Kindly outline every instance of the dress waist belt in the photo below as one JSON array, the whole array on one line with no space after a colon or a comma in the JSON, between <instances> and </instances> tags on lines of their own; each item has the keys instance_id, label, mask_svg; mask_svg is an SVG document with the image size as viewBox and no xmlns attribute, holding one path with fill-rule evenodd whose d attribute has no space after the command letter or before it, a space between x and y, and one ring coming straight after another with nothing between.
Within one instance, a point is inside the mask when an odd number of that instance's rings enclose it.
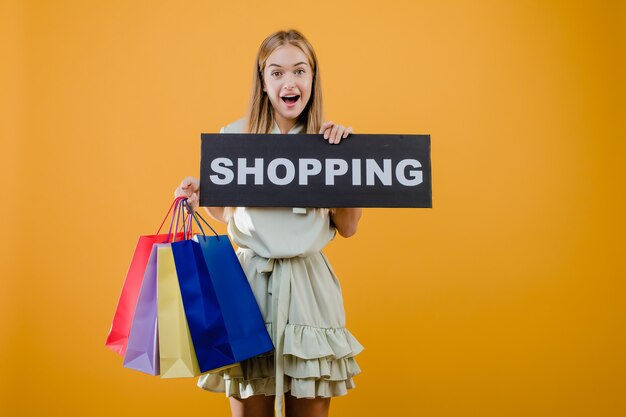
<instances>
[{"instance_id":1,"label":"dress waist belt","mask_svg":"<svg viewBox=\"0 0 626 417\"><path fill-rule=\"evenodd\" d=\"M250 249L244 248L239 248L240 252L253 257L256 264L258 273L265 273L269 274L269 281L268 285L272 301L271 320L272 318L272 338L274 342L275 350L274 354L275 372L275 388L276 392L275 407L276 416L281 417L282 413L284 392L284 360L283 356L284 346L285 331L289 313L291 294L291 285L293 277L291 258L265 258L260 256Z\"/></svg>"}]
</instances>

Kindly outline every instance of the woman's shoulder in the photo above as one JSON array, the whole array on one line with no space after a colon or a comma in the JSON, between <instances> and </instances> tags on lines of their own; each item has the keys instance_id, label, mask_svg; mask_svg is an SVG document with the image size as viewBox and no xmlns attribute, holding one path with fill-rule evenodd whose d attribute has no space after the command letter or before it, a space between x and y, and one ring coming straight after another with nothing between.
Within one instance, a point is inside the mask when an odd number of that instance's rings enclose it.
<instances>
[{"instance_id":1,"label":"woman's shoulder","mask_svg":"<svg viewBox=\"0 0 626 417\"><path fill-rule=\"evenodd\" d=\"M225 126L220 130L220 133L244 133L246 128L245 118L242 118Z\"/></svg>"}]
</instances>

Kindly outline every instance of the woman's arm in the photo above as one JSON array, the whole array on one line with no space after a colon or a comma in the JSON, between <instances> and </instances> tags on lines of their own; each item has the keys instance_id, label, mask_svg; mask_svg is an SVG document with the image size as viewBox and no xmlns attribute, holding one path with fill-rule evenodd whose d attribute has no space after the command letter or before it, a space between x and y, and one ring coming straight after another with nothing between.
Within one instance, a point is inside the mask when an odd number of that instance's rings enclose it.
<instances>
[{"instance_id":1,"label":"woman's arm","mask_svg":"<svg viewBox=\"0 0 626 417\"><path fill-rule=\"evenodd\" d=\"M336 208L331 210L331 220L340 235L346 238L352 236L356 233L358 224L362 214L362 208Z\"/></svg>"},{"instance_id":2,"label":"woman's arm","mask_svg":"<svg viewBox=\"0 0 626 417\"><path fill-rule=\"evenodd\" d=\"M215 220L219 221L223 223L227 223L227 222L224 217L224 211L225 207L204 207L209 216Z\"/></svg>"},{"instance_id":3,"label":"woman's arm","mask_svg":"<svg viewBox=\"0 0 626 417\"><path fill-rule=\"evenodd\" d=\"M362 208L335 208L330 210L331 221L334 225L340 235L346 238L352 236L356 233L359 220L362 214ZM331 121L327 121L321 127L319 133L324 135L324 139L328 140L329 143L334 144L339 144L341 140L347 138L353 131L352 127L347 127L337 124Z\"/></svg>"}]
</instances>

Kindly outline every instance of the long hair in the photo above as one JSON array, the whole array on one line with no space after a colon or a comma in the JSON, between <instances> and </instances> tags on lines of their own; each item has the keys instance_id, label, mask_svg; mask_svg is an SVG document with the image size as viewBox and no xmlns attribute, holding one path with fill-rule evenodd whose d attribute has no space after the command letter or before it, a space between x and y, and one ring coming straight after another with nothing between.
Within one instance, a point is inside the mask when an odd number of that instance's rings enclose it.
<instances>
[{"instance_id":1,"label":"long hair","mask_svg":"<svg viewBox=\"0 0 626 417\"><path fill-rule=\"evenodd\" d=\"M274 111L268 96L263 90L263 74L268 57L278 48L288 44L298 47L307 57L313 73L313 83L309 100L298 121L305 126L305 133L317 134L323 122L323 107L320 74L317 58L312 46L300 32L293 30L279 31L272 34L263 41L258 50L254 66L252 88L251 95L246 117L247 123L247 133L270 133L274 124Z\"/></svg>"},{"instance_id":2,"label":"long hair","mask_svg":"<svg viewBox=\"0 0 626 417\"><path fill-rule=\"evenodd\" d=\"M245 120L247 121L246 133L270 133L273 128L275 122L273 109L267 93L263 91L263 74L268 57L279 47L289 44L298 47L307 57L313 73L313 83L309 100L298 121L305 126L304 133L317 134L323 122L323 107L321 81L319 67L316 55L312 46L309 42L299 31L293 30L277 31L266 38L260 45L255 61L253 73L253 79L250 100ZM227 221L233 216L236 207L225 207L223 217Z\"/></svg>"}]
</instances>

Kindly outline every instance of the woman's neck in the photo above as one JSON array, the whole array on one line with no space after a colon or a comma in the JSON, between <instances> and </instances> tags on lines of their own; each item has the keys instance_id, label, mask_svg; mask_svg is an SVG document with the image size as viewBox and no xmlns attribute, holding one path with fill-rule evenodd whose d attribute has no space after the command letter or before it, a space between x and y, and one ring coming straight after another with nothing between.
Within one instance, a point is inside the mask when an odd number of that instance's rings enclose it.
<instances>
[{"instance_id":1,"label":"woman's neck","mask_svg":"<svg viewBox=\"0 0 626 417\"><path fill-rule=\"evenodd\" d=\"M297 123L297 119L286 119L280 116L281 115L275 115L275 120L278 126L281 133L285 134L289 132Z\"/></svg>"}]
</instances>

